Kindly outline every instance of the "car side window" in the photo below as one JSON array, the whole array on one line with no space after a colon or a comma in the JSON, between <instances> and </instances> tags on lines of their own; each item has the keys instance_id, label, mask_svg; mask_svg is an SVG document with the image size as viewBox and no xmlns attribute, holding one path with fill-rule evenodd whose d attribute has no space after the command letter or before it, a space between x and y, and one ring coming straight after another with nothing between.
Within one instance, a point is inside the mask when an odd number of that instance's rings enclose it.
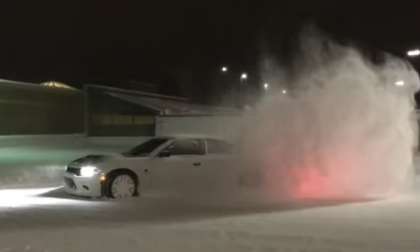
<instances>
[{"instance_id":1,"label":"car side window","mask_svg":"<svg viewBox=\"0 0 420 252\"><path fill-rule=\"evenodd\" d=\"M212 139L207 139L207 152L210 154L228 154L233 152L233 146L230 144L226 142L218 140Z\"/></svg>"},{"instance_id":2,"label":"car side window","mask_svg":"<svg viewBox=\"0 0 420 252\"><path fill-rule=\"evenodd\" d=\"M176 140L166 149L170 151L171 155L203 155L205 154L205 150L204 145L202 140L194 139L184 139L180 140Z\"/></svg>"}]
</instances>

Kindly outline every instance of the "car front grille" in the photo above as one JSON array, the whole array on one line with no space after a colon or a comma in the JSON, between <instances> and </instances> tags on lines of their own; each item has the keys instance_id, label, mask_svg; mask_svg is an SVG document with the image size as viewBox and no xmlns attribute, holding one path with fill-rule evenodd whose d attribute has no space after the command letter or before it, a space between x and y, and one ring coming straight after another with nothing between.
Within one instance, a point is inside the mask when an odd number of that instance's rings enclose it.
<instances>
[{"instance_id":1,"label":"car front grille","mask_svg":"<svg viewBox=\"0 0 420 252\"><path fill-rule=\"evenodd\" d=\"M80 168L72 167L68 166L70 167L67 167L67 172L73 174L78 175L76 176L80 176L81 173L80 172L81 169Z\"/></svg>"}]
</instances>

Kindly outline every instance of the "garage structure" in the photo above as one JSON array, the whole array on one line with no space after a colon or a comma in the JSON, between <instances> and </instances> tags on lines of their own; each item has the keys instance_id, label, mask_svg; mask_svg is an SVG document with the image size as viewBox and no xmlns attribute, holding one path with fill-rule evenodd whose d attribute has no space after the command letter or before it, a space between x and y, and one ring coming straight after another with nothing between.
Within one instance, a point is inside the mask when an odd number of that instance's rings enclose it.
<instances>
[{"instance_id":1,"label":"garage structure","mask_svg":"<svg viewBox=\"0 0 420 252\"><path fill-rule=\"evenodd\" d=\"M81 134L88 136L144 136L186 134L205 134L230 138L234 137L240 127L240 111L230 108L224 108L191 104L183 97L166 96L153 93L114 88L95 85L86 85L83 91L72 88L62 88L55 82L49 82L44 85L0 79L0 135L28 135ZM420 110L416 110L417 121L420 122Z\"/></svg>"},{"instance_id":2,"label":"garage structure","mask_svg":"<svg viewBox=\"0 0 420 252\"><path fill-rule=\"evenodd\" d=\"M67 134L83 134L87 136L152 136L162 134L171 134L175 132L191 132L192 128L201 129L210 124L211 118L216 119L217 116L228 116L238 113L232 109L207 106L189 103L186 98L162 95L153 93L95 85L85 85L84 90L79 90L60 82L51 81L39 84L0 79L0 135L44 135Z\"/></svg>"},{"instance_id":3,"label":"garage structure","mask_svg":"<svg viewBox=\"0 0 420 252\"><path fill-rule=\"evenodd\" d=\"M0 116L1 120L0 127L0 135L44 134L73 134L83 132L83 119L81 115L83 111L83 96L81 91L76 89L52 87L45 85L7 80L0 79Z\"/></svg>"},{"instance_id":4,"label":"garage structure","mask_svg":"<svg viewBox=\"0 0 420 252\"><path fill-rule=\"evenodd\" d=\"M194 104L189 103L186 98L162 95L152 93L94 85L85 85L84 91L85 99L85 107L84 111L85 119L85 132L87 136L148 136L178 134L208 134L217 135L221 132L225 133L227 120L236 119L239 114L237 110L229 108L217 107Z\"/></svg>"}]
</instances>

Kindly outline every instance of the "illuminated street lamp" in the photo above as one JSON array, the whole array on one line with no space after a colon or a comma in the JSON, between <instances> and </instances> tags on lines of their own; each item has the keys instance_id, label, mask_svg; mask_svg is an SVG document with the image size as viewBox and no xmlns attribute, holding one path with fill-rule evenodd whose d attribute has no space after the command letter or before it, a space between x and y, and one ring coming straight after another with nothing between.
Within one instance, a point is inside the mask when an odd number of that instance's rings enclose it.
<instances>
[{"instance_id":1,"label":"illuminated street lamp","mask_svg":"<svg viewBox=\"0 0 420 252\"><path fill-rule=\"evenodd\" d=\"M410 57L416 57L420 56L420 49L416 49L418 48L407 51L407 56Z\"/></svg>"},{"instance_id":2,"label":"illuminated street lamp","mask_svg":"<svg viewBox=\"0 0 420 252\"><path fill-rule=\"evenodd\" d=\"M225 73L228 72L228 67L226 66L222 66L221 68L221 72Z\"/></svg>"},{"instance_id":3,"label":"illuminated street lamp","mask_svg":"<svg viewBox=\"0 0 420 252\"><path fill-rule=\"evenodd\" d=\"M268 90L270 87L269 83L264 83L263 86L264 90L267 91L268 91Z\"/></svg>"},{"instance_id":4,"label":"illuminated street lamp","mask_svg":"<svg viewBox=\"0 0 420 252\"><path fill-rule=\"evenodd\" d=\"M285 89L283 89L282 92L282 94L287 94L287 90Z\"/></svg>"},{"instance_id":5,"label":"illuminated street lamp","mask_svg":"<svg viewBox=\"0 0 420 252\"><path fill-rule=\"evenodd\" d=\"M244 107L247 102L247 98L248 94L247 85L248 74L246 72L242 72L240 76L240 83L238 87L238 103L241 108L245 108Z\"/></svg>"},{"instance_id":6,"label":"illuminated street lamp","mask_svg":"<svg viewBox=\"0 0 420 252\"><path fill-rule=\"evenodd\" d=\"M400 81L396 81L395 84L397 86L401 87L405 85L405 82L402 80L398 80Z\"/></svg>"}]
</instances>

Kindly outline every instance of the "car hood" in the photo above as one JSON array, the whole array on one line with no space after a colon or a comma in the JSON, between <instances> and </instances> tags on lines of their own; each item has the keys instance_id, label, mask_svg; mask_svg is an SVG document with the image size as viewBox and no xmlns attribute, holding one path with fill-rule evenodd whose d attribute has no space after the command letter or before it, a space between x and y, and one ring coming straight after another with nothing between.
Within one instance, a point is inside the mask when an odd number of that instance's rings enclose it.
<instances>
[{"instance_id":1,"label":"car hood","mask_svg":"<svg viewBox=\"0 0 420 252\"><path fill-rule=\"evenodd\" d=\"M111 164L115 163L124 164L125 161L129 161L130 159L134 157L128 157L121 154L109 154L105 155L87 155L83 157L77 159L71 162L68 166L74 167L78 167L90 165L106 164ZM137 161L149 159L149 157L135 157Z\"/></svg>"},{"instance_id":2,"label":"car hood","mask_svg":"<svg viewBox=\"0 0 420 252\"><path fill-rule=\"evenodd\" d=\"M72 161L69 165L70 166L79 167L83 165L92 165L100 163L105 162L108 160L118 157L118 155L88 155L83 157L82 157Z\"/></svg>"}]
</instances>

